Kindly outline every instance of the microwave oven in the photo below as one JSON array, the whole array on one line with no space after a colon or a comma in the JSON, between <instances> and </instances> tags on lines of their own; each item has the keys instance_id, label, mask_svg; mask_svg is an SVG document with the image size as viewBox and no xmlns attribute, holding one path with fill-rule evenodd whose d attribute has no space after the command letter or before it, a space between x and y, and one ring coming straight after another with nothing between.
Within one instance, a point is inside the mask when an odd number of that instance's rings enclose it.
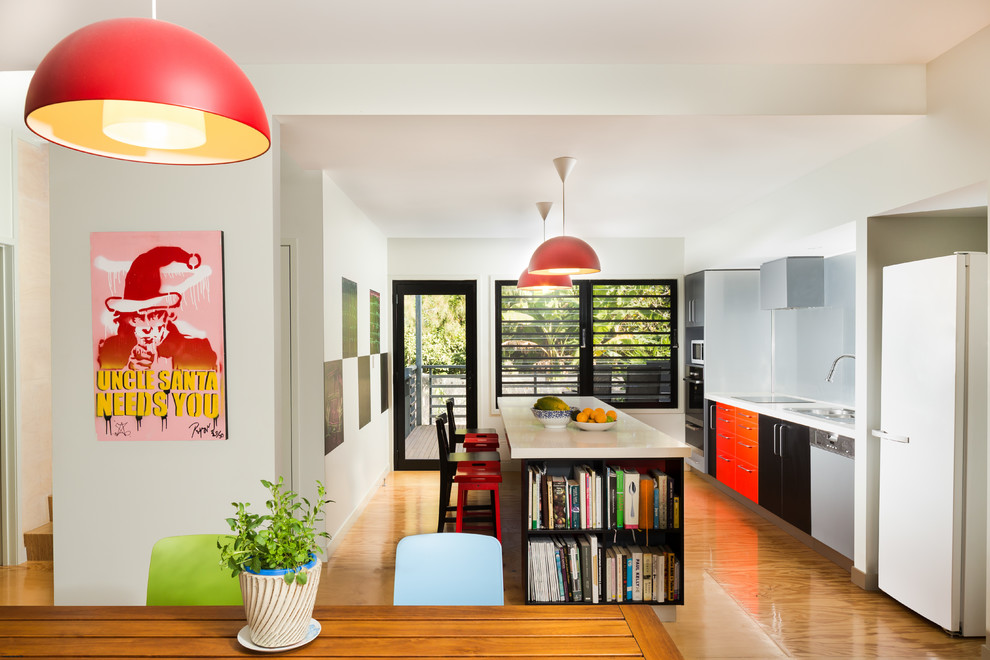
<instances>
[{"instance_id":1,"label":"microwave oven","mask_svg":"<svg viewBox=\"0 0 990 660\"><path fill-rule=\"evenodd\" d=\"M690 343L690 362L693 364L704 365L704 340L692 340Z\"/></svg>"}]
</instances>

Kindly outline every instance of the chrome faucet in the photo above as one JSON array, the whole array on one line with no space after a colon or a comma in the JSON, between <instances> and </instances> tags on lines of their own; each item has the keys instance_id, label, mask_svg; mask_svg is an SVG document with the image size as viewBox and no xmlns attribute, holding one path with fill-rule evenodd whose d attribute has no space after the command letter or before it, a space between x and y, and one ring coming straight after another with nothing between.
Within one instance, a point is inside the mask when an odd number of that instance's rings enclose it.
<instances>
[{"instance_id":1,"label":"chrome faucet","mask_svg":"<svg viewBox=\"0 0 990 660\"><path fill-rule=\"evenodd\" d=\"M826 377L826 382L832 382L835 369L838 362L843 358L855 358L855 355L851 354L842 354L835 359L832 364Z\"/></svg>"}]
</instances>

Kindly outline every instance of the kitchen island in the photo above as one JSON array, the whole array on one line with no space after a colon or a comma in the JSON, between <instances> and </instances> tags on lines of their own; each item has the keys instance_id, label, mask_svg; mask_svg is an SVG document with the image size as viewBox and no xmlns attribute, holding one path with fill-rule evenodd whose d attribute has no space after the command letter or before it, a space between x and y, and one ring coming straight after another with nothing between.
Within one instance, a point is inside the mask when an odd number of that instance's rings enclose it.
<instances>
[{"instance_id":1,"label":"kitchen island","mask_svg":"<svg viewBox=\"0 0 990 660\"><path fill-rule=\"evenodd\" d=\"M683 516L682 511L684 462L692 447L640 421L622 411L617 411L617 425L606 431L582 431L572 424L560 429L546 429L531 413L533 398L498 397L511 459L521 460L522 499L522 574L527 576L527 603L610 603L610 594L624 585L621 576L613 575L619 585L595 580L607 577L609 561L617 559L620 566L624 555L636 549L663 549L664 583L650 581L654 590L633 593L630 588L620 602L632 601L668 605L683 604ZM547 546L569 547L590 545L588 560L575 562L572 585L547 593L543 582L554 579L541 570ZM619 515L616 509L620 500L613 481L620 470L626 486L634 480L643 486L665 483L665 498L660 497L658 488L648 513L643 499L642 514L630 524L628 515ZM579 497L565 500L572 514L561 524L553 507L560 492L553 490L555 483L578 489ZM562 397L571 407L611 409L610 405L592 396ZM673 620L673 608L666 608L660 615L666 620ZM596 559L592 558L596 548L602 551Z\"/></svg>"}]
</instances>

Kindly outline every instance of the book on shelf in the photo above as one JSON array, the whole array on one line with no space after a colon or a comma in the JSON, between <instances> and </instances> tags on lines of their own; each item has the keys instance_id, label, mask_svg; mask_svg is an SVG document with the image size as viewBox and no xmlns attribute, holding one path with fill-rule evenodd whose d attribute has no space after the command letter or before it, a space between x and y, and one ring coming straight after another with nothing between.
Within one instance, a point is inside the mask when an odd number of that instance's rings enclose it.
<instances>
[{"instance_id":1,"label":"book on shelf","mask_svg":"<svg viewBox=\"0 0 990 660\"><path fill-rule=\"evenodd\" d=\"M543 529L554 529L553 504L553 482L552 475L544 474L542 481L544 487L541 495L542 501L542 511Z\"/></svg>"},{"instance_id":2,"label":"book on shelf","mask_svg":"<svg viewBox=\"0 0 990 660\"><path fill-rule=\"evenodd\" d=\"M643 596L644 600L653 600L653 550L646 546L643 550Z\"/></svg>"},{"instance_id":3,"label":"book on shelf","mask_svg":"<svg viewBox=\"0 0 990 660\"><path fill-rule=\"evenodd\" d=\"M577 529L586 529L590 527L588 519L591 501L590 496L588 467L584 465L580 465L573 468L573 478L578 487L578 504L579 502L577 523L574 527Z\"/></svg>"},{"instance_id":4,"label":"book on shelf","mask_svg":"<svg viewBox=\"0 0 990 660\"><path fill-rule=\"evenodd\" d=\"M567 486L566 479L562 476L554 475L551 479L552 507L552 529L565 529L568 527L567 522L569 517L567 503Z\"/></svg>"},{"instance_id":5,"label":"book on shelf","mask_svg":"<svg viewBox=\"0 0 990 660\"><path fill-rule=\"evenodd\" d=\"M603 503L602 492L603 477L598 471L593 472L594 492L594 512L595 512L593 524L593 528L603 528Z\"/></svg>"},{"instance_id":6,"label":"book on shelf","mask_svg":"<svg viewBox=\"0 0 990 660\"><path fill-rule=\"evenodd\" d=\"M666 592L665 594L666 600L675 600L675 579L677 563L676 557L670 547L665 545L663 549L665 557L666 573L665 571L666 583Z\"/></svg>"},{"instance_id":7,"label":"book on shelf","mask_svg":"<svg viewBox=\"0 0 990 660\"><path fill-rule=\"evenodd\" d=\"M566 480L567 490L567 507L568 515L566 527L572 529L578 529L582 527L581 523L582 511L582 500L580 492L580 485L576 479L572 478Z\"/></svg>"},{"instance_id":8,"label":"book on shelf","mask_svg":"<svg viewBox=\"0 0 990 660\"><path fill-rule=\"evenodd\" d=\"M605 485L607 498L605 516L606 518L604 528L608 529L612 529L616 528L617 512L617 476L615 470L611 466L607 466L605 476Z\"/></svg>"},{"instance_id":9,"label":"book on shelf","mask_svg":"<svg viewBox=\"0 0 990 660\"><path fill-rule=\"evenodd\" d=\"M634 470L624 470L624 527L628 529L634 529L639 527L639 509L640 499L639 495L640 483L640 475L638 471Z\"/></svg>"},{"instance_id":10,"label":"book on shelf","mask_svg":"<svg viewBox=\"0 0 990 660\"><path fill-rule=\"evenodd\" d=\"M640 517L638 525L639 529L654 529L654 494L655 486L654 479L649 475L643 474L640 479L640 504L639 509Z\"/></svg>"},{"instance_id":11,"label":"book on shelf","mask_svg":"<svg viewBox=\"0 0 990 660\"><path fill-rule=\"evenodd\" d=\"M582 574L579 556L579 547L574 537L569 536L564 539L566 555L568 562L569 594L569 600L573 602L581 602L583 599L583 585Z\"/></svg>"},{"instance_id":12,"label":"book on shelf","mask_svg":"<svg viewBox=\"0 0 990 660\"><path fill-rule=\"evenodd\" d=\"M665 602L665 590L666 586L665 575L666 575L665 562L666 557L660 548L655 547L650 549L653 561L653 570L652 599L657 602Z\"/></svg>"},{"instance_id":13,"label":"book on shelf","mask_svg":"<svg viewBox=\"0 0 990 660\"><path fill-rule=\"evenodd\" d=\"M643 601L643 550L639 545L634 545L629 547L631 558L631 575L630 580L632 585L631 592L631 601Z\"/></svg>"},{"instance_id":14,"label":"book on shelf","mask_svg":"<svg viewBox=\"0 0 990 660\"><path fill-rule=\"evenodd\" d=\"M600 547L597 536L593 534L587 534L585 538L588 542L590 547L589 552L590 561L588 569L591 576L591 602L595 604L599 603L601 599L601 564Z\"/></svg>"},{"instance_id":15,"label":"book on shelf","mask_svg":"<svg viewBox=\"0 0 990 660\"><path fill-rule=\"evenodd\" d=\"M624 601L632 601L633 589L633 559L631 550L624 546L622 550L624 557L624 573L623 577L624 595Z\"/></svg>"},{"instance_id":16,"label":"book on shelf","mask_svg":"<svg viewBox=\"0 0 990 660\"><path fill-rule=\"evenodd\" d=\"M582 594L584 602L591 602L593 585L592 578L592 559L590 539L586 536L582 536L577 539L580 553L580 557L582 589Z\"/></svg>"},{"instance_id":17,"label":"book on shelf","mask_svg":"<svg viewBox=\"0 0 990 660\"><path fill-rule=\"evenodd\" d=\"M623 469L619 468L615 468L616 484L615 488L616 496L616 509L615 528L623 528L625 525L625 473Z\"/></svg>"}]
</instances>

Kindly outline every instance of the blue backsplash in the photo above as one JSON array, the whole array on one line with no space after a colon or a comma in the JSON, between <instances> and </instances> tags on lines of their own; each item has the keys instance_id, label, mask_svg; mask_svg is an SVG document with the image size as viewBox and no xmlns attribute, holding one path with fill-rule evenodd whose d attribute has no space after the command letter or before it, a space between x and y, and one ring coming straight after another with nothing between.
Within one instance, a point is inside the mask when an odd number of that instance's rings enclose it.
<instances>
[{"instance_id":1,"label":"blue backsplash","mask_svg":"<svg viewBox=\"0 0 990 660\"><path fill-rule=\"evenodd\" d=\"M773 391L853 407L855 403L855 360L842 359L836 367L832 382L825 382L830 367L838 355L855 353L855 252L824 259L825 287L825 306L820 308L782 309L773 311L772 383Z\"/></svg>"}]
</instances>

